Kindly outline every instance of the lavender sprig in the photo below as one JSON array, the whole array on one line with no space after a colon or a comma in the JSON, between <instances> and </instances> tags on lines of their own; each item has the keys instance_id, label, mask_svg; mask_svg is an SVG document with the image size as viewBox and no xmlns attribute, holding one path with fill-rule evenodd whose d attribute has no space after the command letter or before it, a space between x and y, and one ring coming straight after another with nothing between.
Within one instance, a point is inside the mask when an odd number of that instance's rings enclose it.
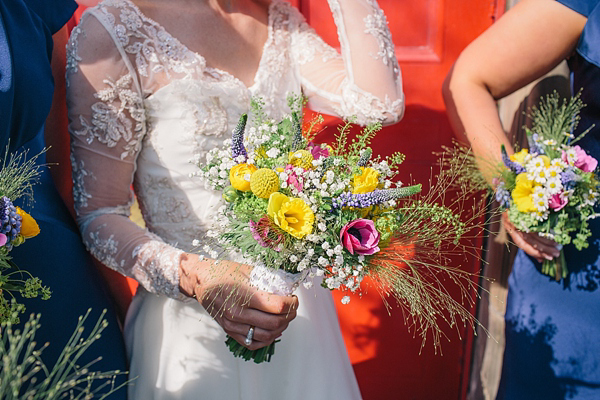
<instances>
[{"instance_id":1,"label":"lavender sprig","mask_svg":"<svg viewBox=\"0 0 600 400\"><path fill-rule=\"evenodd\" d=\"M232 147L231 145L232 153L232 157L235 161L242 155L245 161L247 157L247 152L243 144L244 135L246 123L248 118L247 114L242 114L239 120L238 124L233 131L232 138Z\"/></svg>"},{"instance_id":2,"label":"lavender sprig","mask_svg":"<svg viewBox=\"0 0 600 400\"><path fill-rule=\"evenodd\" d=\"M332 200L332 206L335 208L339 208L347 206L351 207L364 208L405 197L419 193L422 188L422 184L415 185L406 187L391 189L376 190L372 192L360 194L354 194L347 192L341 194Z\"/></svg>"},{"instance_id":3,"label":"lavender sprig","mask_svg":"<svg viewBox=\"0 0 600 400\"><path fill-rule=\"evenodd\" d=\"M562 186L567 190L573 189L574 188L576 184L581 178L579 175L577 175L573 167L567 167L560 175Z\"/></svg>"},{"instance_id":4,"label":"lavender sprig","mask_svg":"<svg viewBox=\"0 0 600 400\"><path fill-rule=\"evenodd\" d=\"M501 146L502 160L505 166L514 172L514 173L519 174L526 172L526 169L518 163L511 161L507 153L504 145Z\"/></svg>"},{"instance_id":5,"label":"lavender sprig","mask_svg":"<svg viewBox=\"0 0 600 400\"><path fill-rule=\"evenodd\" d=\"M544 150L543 149L541 145L540 147L540 141L539 134L535 133L532 134L527 136L529 147L529 152L532 154L536 154L540 155L545 154Z\"/></svg>"}]
</instances>

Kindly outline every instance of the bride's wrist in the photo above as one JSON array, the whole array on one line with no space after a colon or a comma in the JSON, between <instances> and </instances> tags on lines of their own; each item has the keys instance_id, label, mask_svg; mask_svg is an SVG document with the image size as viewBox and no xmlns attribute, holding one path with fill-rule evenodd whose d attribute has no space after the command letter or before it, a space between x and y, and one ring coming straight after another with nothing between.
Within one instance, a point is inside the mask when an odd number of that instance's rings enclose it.
<instances>
[{"instance_id":1,"label":"bride's wrist","mask_svg":"<svg viewBox=\"0 0 600 400\"><path fill-rule=\"evenodd\" d=\"M202 289L202 285L203 281L202 277L205 267L204 265L206 261L200 259L197 255L185 253L180 257L179 270L179 290L186 296L194 298L198 298Z\"/></svg>"}]
</instances>

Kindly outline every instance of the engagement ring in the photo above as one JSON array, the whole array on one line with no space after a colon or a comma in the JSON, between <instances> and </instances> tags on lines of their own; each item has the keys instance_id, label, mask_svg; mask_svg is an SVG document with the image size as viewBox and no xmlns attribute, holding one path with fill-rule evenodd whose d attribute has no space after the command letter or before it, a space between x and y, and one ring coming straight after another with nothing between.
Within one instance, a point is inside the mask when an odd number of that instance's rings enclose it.
<instances>
[{"instance_id":1,"label":"engagement ring","mask_svg":"<svg viewBox=\"0 0 600 400\"><path fill-rule=\"evenodd\" d=\"M250 345L252 344L254 332L254 327L252 326L250 326L250 328L248 332L244 341L245 345L249 346Z\"/></svg>"}]
</instances>

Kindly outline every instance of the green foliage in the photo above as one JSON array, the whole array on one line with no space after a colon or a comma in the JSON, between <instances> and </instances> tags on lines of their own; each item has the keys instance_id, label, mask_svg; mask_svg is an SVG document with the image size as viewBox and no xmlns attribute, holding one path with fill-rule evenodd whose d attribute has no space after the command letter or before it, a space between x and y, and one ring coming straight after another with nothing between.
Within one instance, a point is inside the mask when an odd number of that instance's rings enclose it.
<instances>
[{"instance_id":1,"label":"green foliage","mask_svg":"<svg viewBox=\"0 0 600 400\"><path fill-rule=\"evenodd\" d=\"M120 389L124 390L125 384L117 384L116 378L126 373L119 371L97 372L93 370L95 361L79 366L82 356L101 336L108 323L104 318L105 311L91 330L85 334L84 325L90 311L80 318L74 332L68 341L54 366L46 366L40 357L46 346L39 346L35 341L35 336L38 329L40 316L32 315L21 331L15 329L11 323L1 324L2 336L0 343L0 398L4 400L44 400L105 398Z\"/></svg>"}]
</instances>

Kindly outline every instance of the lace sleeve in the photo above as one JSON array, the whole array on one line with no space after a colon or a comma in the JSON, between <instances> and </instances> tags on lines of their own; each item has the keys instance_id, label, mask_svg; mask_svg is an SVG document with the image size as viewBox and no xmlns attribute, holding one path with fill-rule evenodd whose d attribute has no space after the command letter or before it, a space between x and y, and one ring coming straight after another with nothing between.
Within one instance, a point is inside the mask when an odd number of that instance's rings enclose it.
<instances>
[{"instance_id":1,"label":"lace sleeve","mask_svg":"<svg viewBox=\"0 0 600 400\"><path fill-rule=\"evenodd\" d=\"M80 24L73 32L67 47L67 101L69 110L75 207L84 242L91 254L107 266L135 279L148 291L180 299L178 270L181 251L164 243L156 236L140 228L128 219L133 197L131 187L136 166L136 160L145 131L145 124L142 91L133 69L125 55L118 31L111 29L111 14L94 14L86 13Z\"/></svg>"},{"instance_id":2,"label":"lace sleeve","mask_svg":"<svg viewBox=\"0 0 600 400\"><path fill-rule=\"evenodd\" d=\"M328 0L337 27L341 50L341 55L322 40L306 22L302 21L293 36L292 52L298 65L304 92L309 99L309 107L317 111L338 115L345 118L355 116L359 125L378 121L394 123L400 120L404 111L404 99L400 69L395 54L395 50L385 16L375 0Z\"/></svg>"}]
</instances>

